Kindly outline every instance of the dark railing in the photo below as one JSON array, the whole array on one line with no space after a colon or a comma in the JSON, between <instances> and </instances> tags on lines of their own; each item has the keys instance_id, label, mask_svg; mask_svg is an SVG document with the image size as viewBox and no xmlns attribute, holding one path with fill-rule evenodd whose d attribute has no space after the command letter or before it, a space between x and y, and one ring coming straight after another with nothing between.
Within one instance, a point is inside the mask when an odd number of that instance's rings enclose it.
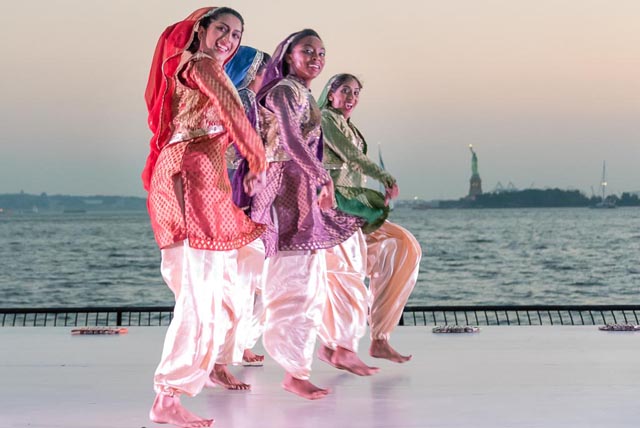
<instances>
[{"instance_id":1,"label":"dark railing","mask_svg":"<svg viewBox=\"0 0 640 428\"><path fill-rule=\"evenodd\" d=\"M173 306L164 306L162 307L100 307L64 308L0 308L0 326L5 327L32 326L117 326L168 326L173 316Z\"/></svg>"},{"instance_id":2,"label":"dark railing","mask_svg":"<svg viewBox=\"0 0 640 428\"><path fill-rule=\"evenodd\" d=\"M468 306L406 306L399 325L427 326L432 325L498 325L502 326L533 325L595 325L629 323L639 325L640 305L525 305L521 306L493 305L472 305ZM162 307L96 307L74 308L0 308L0 327L45 326L167 326L173 317L173 306Z\"/></svg>"},{"instance_id":3,"label":"dark railing","mask_svg":"<svg viewBox=\"0 0 640 428\"><path fill-rule=\"evenodd\" d=\"M499 305L472 305L470 306L406 306L399 325L503 325L508 326L529 325L591 325L628 323L639 324L640 305L519 305L515 306Z\"/></svg>"}]
</instances>

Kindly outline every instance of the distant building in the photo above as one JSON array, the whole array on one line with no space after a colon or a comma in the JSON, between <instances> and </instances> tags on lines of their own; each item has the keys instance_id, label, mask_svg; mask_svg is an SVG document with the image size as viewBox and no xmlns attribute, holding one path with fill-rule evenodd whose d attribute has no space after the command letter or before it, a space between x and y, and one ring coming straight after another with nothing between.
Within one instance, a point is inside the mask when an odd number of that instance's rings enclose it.
<instances>
[{"instance_id":1,"label":"distant building","mask_svg":"<svg viewBox=\"0 0 640 428\"><path fill-rule=\"evenodd\" d=\"M478 172L478 159L476 154L471 144L470 143L469 148L472 154L472 160L471 164L472 168L472 175L470 179L470 185L468 194L467 198L471 199L475 199L476 196L482 194L482 184L481 179Z\"/></svg>"}]
</instances>

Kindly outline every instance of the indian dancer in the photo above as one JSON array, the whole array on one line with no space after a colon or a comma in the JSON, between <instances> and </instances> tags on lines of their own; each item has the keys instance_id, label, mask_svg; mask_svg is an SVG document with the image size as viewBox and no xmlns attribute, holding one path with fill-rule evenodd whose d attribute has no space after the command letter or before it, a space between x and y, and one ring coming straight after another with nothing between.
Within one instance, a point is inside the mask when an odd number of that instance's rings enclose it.
<instances>
[{"instance_id":1,"label":"indian dancer","mask_svg":"<svg viewBox=\"0 0 640 428\"><path fill-rule=\"evenodd\" d=\"M193 414L181 406L180 395L196 396L202 389L218 362L225 359L221 352L234 326L233 300L227 295L237 281L237 252L259 237L265 228L247 217L232 201L230 183L226 172L225 151L233 142L248 162L249 170L244 182L247 192L252 194L260 184L260 175L267 168L262 142L247 119L240 100L222 68L239 47L244 23L239 13L229 8L204 8L196 11L184 20L168 27L161 36L156 48L145 96L149 112L149 126L154 134L150 146L151 150L142 177L148 196L148 209L155 238L161 250L161 273L176 299L173 319L167 331L161 359L154 376L155 400L150 411L150 419L157 423L168 423L189 428L210 426L213 421ZM228 373L223 365L222 376Z\"/></svg>"},{"instance_id":2,"label":"indian dancer","mask_svg":"<svg viewBox=\"0 0 640 428\"><path fill-rule=\"evenodd\" d=\"M371 339L370 356L401 363L410 360L412 356L399 354L389 343L390 335L399 321L404 307L416 283L422 251L419 243L409 231L387 220L389 210L388 201L397 196L399 191L395 178L367 157L367 144L362 134L351 120L351 115L358 104L362 85L356 77L350 74L338 74L329 80L318 102L322 110L322 127L324 135L324 164L329 170L334 183L336 201L340 210L360 217L367 222L362 227L366 241L366 274L369 278L370 303L369 318ZM358 287L337 287L343 292L337 299L336 310L348 317L350 313L346 302L355 302L351 319L347 318L333 330L361 324L362 315L362 292ZM382 183L386 190L384 195L365 186L366 177L370 177ZM335 363L335 358L332 349L320 349L324 357ZM333 319L342 320L336 314Z\"/></svg>"},{"instance_id":3,"label":"indian dancer","mask_svg":"<svg viewBox=\"0 0 640 428\"><path fill-rule=\"evenodd\" d=\"M263 293L265 312L264 346L269 355L284 368L286 374L282 385L287 390L308 399L323 398L329 391L314 385L309 381L316 338L321 321L326 299L326 270L325 249L335 246L354 234L361 224L359 219L341 213L334 209L332 180L322 164L321 115L309 88L310 84L322 71L325 61L325 50L323 42L315 31L307 29L291 35L278 45L267 67L263 85L257 96L260 112L262 132L269 163L265 187L252 199L251 216L254 221L268 225L263 237L266 250Z\"/></svg>"},{"instance_id":4,"label":"indian dancer","mask_svg":"<svg viewBox=\"0 0 640 428\"><path fill-rule=\"evenodd\" d=\"M247 300L243 305L244 311L239 315L236 337L236 348L234 352L234 361L242 361L244 365L262 365L265 356L255 354L252 350L262 333L264 323L261 280L264 262L264 248L259 240L244 248L247 249L239 258L238 265L240 280L238 286L247 288L244 293ZM225 65L225 71L234 84L242 101L247 117L258 133L260 132L256 94L261 85L270 55L249 46L240 46L238 53ZM232 147L234 158L232 162L232 171L238 173L232 181L233 198L236 205L248 212L250 205L250 198L243 189L242 178L247 170L247 162L237 155L237 151Z\"/></svg>"}]
</instances>

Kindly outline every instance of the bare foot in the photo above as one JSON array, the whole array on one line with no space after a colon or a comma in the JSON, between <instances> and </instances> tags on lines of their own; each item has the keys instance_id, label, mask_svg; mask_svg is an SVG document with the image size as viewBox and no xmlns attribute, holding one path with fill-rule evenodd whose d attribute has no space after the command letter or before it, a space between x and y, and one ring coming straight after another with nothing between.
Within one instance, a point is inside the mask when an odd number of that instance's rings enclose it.
<instances>
[{"instance_id":1,"label":"bare foot","mask_svg":"<svg viewBox=\"0 0 640 428\"><path fill-rule=\"evenodd\" d=\"M360 376L369 376L378 372L379 368L366 365L357 355L355 352L342 347L338 346L331 357L331 362L334 367L343 369Z\"/></svg>"},{"instance_id":2,"label":"bare foot","mask_svg":"<svg viewBox=\"0 0 640 428\"><path fill-rule=\"evenodd\" d=\"M332 357L334 352L335 351L325 345L320 345L320 346L317 352L317 357L322 361L338 369L343 369L343 367L339 367L335 365L332 361Z\"/></svg>"},{"instance_id":3,"label":"bare foot","mask_svg":"<svg viewBox=\"0 0 640 428\"><path fill-rule=\"evenodd\" d=\"M221 386L226 389L233 390L249 390L251 386L240 381L236 378L229 372L226 364L215 364L214 368L209 377L210 382ZM207 384L207 386L212 386L211 384Z\"/></svg>"},{"instance_id":4,"label":"bare foot","mask_svg":"<svg viewBox=\"0 0 640 428\"><path fill-rule=\"evenodd\" d=\"M178 395L168 395L160 392L156 397L149 413L150 420L159 424L171 424L185 428L193 428L210 427L214 421L213 419L204 419L188 411L182 406Z\"/></svg>"},{"instance_id":5,"label":"bare foot","mask_svg":"<svg viewBox=\"0 0 640 428\"><path fill-rule=\"evenodd\" d=\"M377 358L381 358L389 360L393 362L402 363L409 361L412 357L412 355L408 355L406 356L402 355L392 348L388 341L384 339L379 339L375 340L372 340L369 352L370 356Z\"/></svg>"},{"instance_id":6,"label":"bare foot","mask_svg":"<svg viewBox=\"0 0 640 428\"><path fill-rule=\"evenodd\" d=\"M262 366L264 361L264 355L260 355L253 353L251 349L245 349L243 353L243 365L250 366Z\"/></svg>"},{"instance_id":7,"label":"bare foot","mask_svg":"<svg viewBox=\"0 0 640 428\"><path fill-rule=\"evenodd\" d=\"M285 378L282 384L283 388L288 391L310 400L313 400L322 398L329 394L329 389L323 389L313 385L310 381L298 379L293 377L288 373L286 373Z\"/></svg>"}]
</instances>

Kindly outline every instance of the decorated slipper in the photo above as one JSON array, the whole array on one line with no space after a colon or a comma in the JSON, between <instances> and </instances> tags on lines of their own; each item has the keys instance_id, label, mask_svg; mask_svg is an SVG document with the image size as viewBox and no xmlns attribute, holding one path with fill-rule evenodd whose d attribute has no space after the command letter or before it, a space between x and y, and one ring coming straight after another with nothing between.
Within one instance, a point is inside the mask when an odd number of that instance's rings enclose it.
<instances>
[{"instance_id":1,"label":"decorated slipper","mask_svg":"<svg viewBox=\"0 0 640 428\"><path fill-rule=\"evenodd\" d=\"M480 328L476 326L471 326L467 325L463 326L457 325L446 325L442 326L437 326L432 329L432 333L476 333L480 331Z\"/></svg>"},{"instance_id":2,"label":"decorated slipper","mask_svg":"<svg viewBox=\"0 0 640 428\"><path fill-rule=\"evenodd\" d=\"M128 329L125 327L95 327L81 327L72 329L71 332L72 335L113 335L124 334L128 333Z\"/></svg>"},{"instance_id":3,"label":"decorated slipper","mask_svg":"<svg viewBox=\"0 0 640 428\"><path fill-rule=\"evenodd\" d=\"M607 324L599 327L599 330L606 331L640 331L640 325L628 324Z\"/></svg>"}]
</instances>

